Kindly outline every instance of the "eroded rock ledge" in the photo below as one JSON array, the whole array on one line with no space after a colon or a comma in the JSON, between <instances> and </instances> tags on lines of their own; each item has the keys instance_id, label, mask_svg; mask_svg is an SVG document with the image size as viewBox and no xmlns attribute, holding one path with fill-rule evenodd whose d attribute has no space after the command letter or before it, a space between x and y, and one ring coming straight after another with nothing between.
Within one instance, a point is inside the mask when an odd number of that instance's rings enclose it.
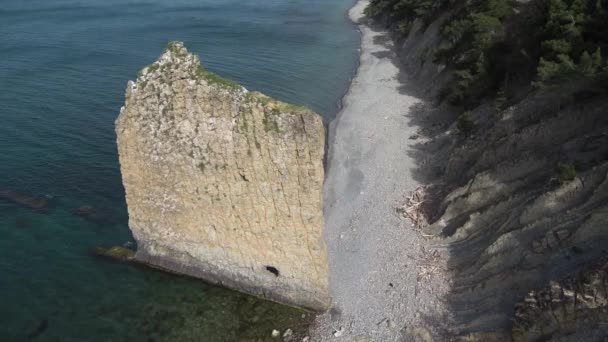
<instances>
[{"instance_id":1,"label":"eroded rock ledge","mask_svg":"<svg viewBox=\"0 0 608 342\"><path fill-rule=\"evenodd\" d=\"M443 270L424 286L449 287L440 297L445 305L445 313L438 310L427 317L447 317L442 323L447 334L463 341L599 341L608 336L606 326L591 321L586 315L604 318L606 285L605 268L597 268L593 280L577 280L578 286L567 283L581 274L589 274L587 267L606 257L608 241L608 118L606 112L608 101L604 92L576 80L548 88L525 87L502 106L498 98L482 99L477 107L453 107L441 97L442 90L457 70L449 66L435 64L433 55L441 42L441 29L449 13L444 12L429 23L414 22L408 36L396 41L398 56L408 76L402 90L428 99L427 103L411 108L410 119L421 128L410 153L418 160L412 176L426 186L425 207L430 224L422 229L433 268ZM436 340L447 340L437 328L439 320L427 319L424 325L435 329ZM544 296L531 305L515 306L522 301L532 302L531 294ZM589 301L589 287L598 291L594 301Z\"/></svg>"},{"instance_id":2,"label":"eroded rock ledge","mask_svg":"<svg viewBox=\"0 0 608 342\"><path fill-rule=\"evenodd\" d=\"M517 305L513 329L513 341L525 341L552 340L560 341L562 336L568 336L563 340L594 341L603 340L607 334L605 325L608 317L608 259L604 258L596 263L585 267L574 275L559 281L551 281L547 288L537 291L531 291L522 302Z\"/></svg>"},{"instance_id":3,"label":"eroded rock ledge","mask_svg":"<svg viewBox=\"0 0 608 342\"><path fill-rule=\"evenodd\" d=\"M136 82L128 82L126 102L116 122L117 142L129 213L129 225L138 244L137 260L277 301L314 310L325 310L329 304L327 259L322 234L323 223L322 208L323 161L325 133L321 118L311 111L273 100L259 93L253 93L230 81L225 80L203 69L197 56L190 54L181 42L172 42L156 63L143 69Z\"/></svg>"}]
</instances>

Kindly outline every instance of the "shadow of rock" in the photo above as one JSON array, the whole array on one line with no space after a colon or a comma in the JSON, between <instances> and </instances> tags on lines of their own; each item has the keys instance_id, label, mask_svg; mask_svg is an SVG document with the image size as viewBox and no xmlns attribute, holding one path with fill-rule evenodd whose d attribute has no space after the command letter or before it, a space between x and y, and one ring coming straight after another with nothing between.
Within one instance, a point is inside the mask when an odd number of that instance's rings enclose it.
<instances>
[{"instance_id":1,"label":"shadow of rock","mask_svg":"<svg viewBox=\"0 0 608 342\"><path fill-rule=\"evenodd\" d=\"M405 40L392 41L382 34L375 42L385 45L387 51L375 55L379 58L388 58L403 71L399 74L400 92L424 100L409 108L407 115L411 125L418 128L418 133L410 138L415 142L407 152L416 163L411 176L426 187L431 224L423 232L429 236L427 247L441 252L444 272L450 277L449 290L442 299L450 317L439 329L455 336L469 335L473 340L510 339L516 303L522 300L530 290L547 286L551 281L568 276L582 267L608 254L608 143L608 117L605 113L608 100L597 96L580 101L575 88L555 90L550 93L532 93L504 111L496 112L491 103L485 103L472 111L477 127L476 133L468 137L459 134L455 122L462 109L435 102L440 87L449 79L449 71L425 61L424 48L433 41L434 24L425 31L414 32ZM562 179L558 165L573 165L577 172L573 179ZM437 322L428 317L428 324L435 326Z\"/></svg>"}]
</instances>

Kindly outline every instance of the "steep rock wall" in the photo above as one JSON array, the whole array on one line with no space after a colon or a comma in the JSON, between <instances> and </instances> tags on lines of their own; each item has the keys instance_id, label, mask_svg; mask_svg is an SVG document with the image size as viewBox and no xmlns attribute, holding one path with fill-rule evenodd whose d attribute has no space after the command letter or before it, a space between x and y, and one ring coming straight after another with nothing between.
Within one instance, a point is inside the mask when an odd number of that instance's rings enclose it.
<instances>
[{"instance_id":1,"label":"steep rock wall","mask_svg":"<svg viewBox=\"0 0 608 342\"><path fill-rule=\"evenodd\" d=\"M605 256L608 237L608 100L598 94L580 91L584 85L574 82L558 88L531 91L504 110L496 110L491 98L470 111L474 130L468 136L459 132L457 119L464 110L436 100L442 88L450 79L452 70L432 62L440 27L445 18L441 16L427 27L416 22L407 37L397 38L399 59L406 71L404 90L428 98L427 104L413 109L412 122L420 126L421 140L410 153L418 157L418 166L412 173L417 180L428 185L427 201L430 223L423 231L430 245L442 253L445 272L449 275L450 289L444 298L450 319L445 328L448 332L462 337L468 341L504 341L523 338L521 332L511 333L516 306L531 290L548 286L551 282L575 274L580 268ZM567 329L552 328L551 337L566 341L585 329L585 324L569 323ZM527 313L527 320L542 325L547 313L532 310ZM532 341L542 340L548 336L527 332L525 339Z\"/></svg>"},{"instance_id":2,"label":"steep rock wall","mask_svg":"<svg viewBox=\"0 0 608 342\"><path fill-rule=\"evenodd\" d=\"M509 328L514 310L514 304L532 289L545 286L552 280L560 279L604 255L608 239L608 143L608 120L604 109L608 103L603 99L558 109L553 107L560 98L569 98L564 94L553 94L548 98L538 95L530 97L502 113L494 124L479 127L476 134L468 138L456 137L447 148L447 158L431 160L444 172L438 179L444 185L436 221L426 228L426 233L436 236L432 242L445 250L448 256L448 269L452 276L452 290L447 299L455 315L454 328L460 332ZM573 165L577 174L565 175L560 172L560 165ZM481 107L473 115L487 115Z\"/></svg>"},{"instance_id":3,"label":"steep rock wall","mask_svg":"<svg viewBox=\"0 0 608 342\"><path fill-rule=\"evenodd\" d=\"M512 337L514 342L525 341L547 340L556 341L602 341L608 337L608 332L605 326L608 319L608 263L605 258L595 263L585 267L574 275L558 281L551 281L549 286L539 291L531 291L522 302L517 305Z\"/></svg>"},{"instance_id":4,"label":"steep rock wall","mask_svg":"<svg viewBox=\"0 0 608 342\"><path fill-rule=\"evenodd\" d=\"M181 43L173 42L155 63L143 69L136 82L128 82L126 102L116 122L117 142L129 213L129 225L138 244L136 259L152 265L285 303L315 310L324 310L329 304L326 251L322 237L323 222L322 209L323 162L325 133L321 118L308 110L276 101L258 93L252 93L203 69L198 58L188 52Z\"/></svg>"}]
</instances>

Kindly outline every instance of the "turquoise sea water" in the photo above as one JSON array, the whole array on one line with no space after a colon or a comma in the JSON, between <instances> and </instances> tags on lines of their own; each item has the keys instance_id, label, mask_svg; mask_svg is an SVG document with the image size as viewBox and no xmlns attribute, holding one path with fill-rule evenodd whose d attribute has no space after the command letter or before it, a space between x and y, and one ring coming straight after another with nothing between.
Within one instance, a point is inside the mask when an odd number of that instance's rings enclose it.
<instances>
[{"instance_id":1,"label":"turquoise sea water","mask_svg":"<svg viewBox=\"0 0 608 342\"><path fill-rule=\"evenodd\" d=\"M95 247L127 244L133 240L127 226L127 214L115 146L114 121L122 104L127 81L135 78L139 69L155 60L170 40L183 40L190 51L200 55L204 65L212 71L241 83L246 87L294 104L310 106L329 120L337 113L337 103L346 89L357 59L358 34L344 16L353 0L3 0L0 9L0 191L11 190L49 201L46 210L33 210L4 199L0 200L0 341L252 341L269 339L271 329L301 328L302 312L208 285L198 281L101 259L90 254ZM85 205L92 206L96 214L84 218L74 211Z\"/></svg>"}]
</instances>

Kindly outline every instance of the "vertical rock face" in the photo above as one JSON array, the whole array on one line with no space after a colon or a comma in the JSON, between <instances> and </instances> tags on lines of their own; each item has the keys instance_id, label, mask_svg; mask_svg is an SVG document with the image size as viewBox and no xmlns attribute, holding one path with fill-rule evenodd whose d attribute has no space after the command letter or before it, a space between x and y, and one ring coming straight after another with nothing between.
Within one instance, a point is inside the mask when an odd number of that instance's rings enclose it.
<instances>
[{"instance_id":1,"label":"vertical rock face","mask_svg":"<svg viewBox=\"0 0 608 342\"><path fill-rule=\"evenodd\" d=\"M513 327L512 338L513 342L526 341L605 341L608 336L608 332L605 326L608 319L608 259L603 258L596 263L585 267L575 274L559 281L551 281L549 286L539 291L530 291L523 301L517 304Z\"/></svg>"},{"instance_id":2,"label":"vertical rock face","mask_svg":"<svg viewBox=\"0 0 608 342\"><path fill-rule=\"evenodd\" d=\"M252 93L201 68L199 58L189 53L181 43L173 42L155 63L143 69L136 82L129 82L126 94L126 102L116 122L117 142L129 213L129 225L138 243L136 259L172 271L197 277L232 288L284 303L323 311L329 305L327 260L322 234L323 222L322 209L323 161L325 133L321 118L313 112L273 100L259 93Z\"/></svg>"}]
</instances>

